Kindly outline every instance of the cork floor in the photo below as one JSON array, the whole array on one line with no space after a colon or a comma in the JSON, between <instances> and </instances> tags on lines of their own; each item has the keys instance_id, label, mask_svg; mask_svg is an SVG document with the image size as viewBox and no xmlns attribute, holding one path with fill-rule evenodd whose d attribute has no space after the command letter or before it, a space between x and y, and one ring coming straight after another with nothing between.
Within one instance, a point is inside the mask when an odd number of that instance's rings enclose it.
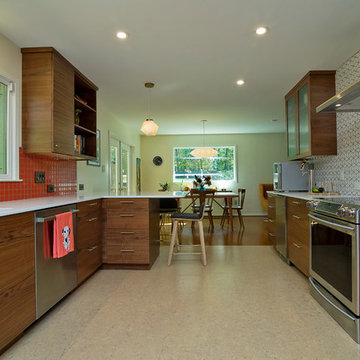
<instances>
[{"instance_id":1,"label":"cork floor","mask_svg":"<svg viewBox=\"0 0 360 360\"><path fill-rule=\"evenodd\" d=\"M124 360L145 359L149 360L246 359L360 359L360 348L320 306L310 295L307 279L297 270L281 261L271 246L207 246L208 266L203 268L197 255L177 256L171 267L167 266L168 246L162 246L160 256L150 271L100 270L71 295L67 297L40 320L26 331L24 336L2 356L2 360L18 359L35 360L66 360L119 359Z\"/></svg>"}]
</instances>

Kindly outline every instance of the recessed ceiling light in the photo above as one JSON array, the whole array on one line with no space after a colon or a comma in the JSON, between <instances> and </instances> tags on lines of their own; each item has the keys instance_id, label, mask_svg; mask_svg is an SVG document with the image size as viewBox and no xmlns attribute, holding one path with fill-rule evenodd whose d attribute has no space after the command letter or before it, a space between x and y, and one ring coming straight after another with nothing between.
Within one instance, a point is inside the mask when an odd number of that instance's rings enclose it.
<instances>
[{"instance_id":1,"label":"recessed ceiling light","mask_svg":"<svg viewBox=\"0 0 360 360\"><path fill-rule=\"evenodd\" d=\"M256 34L259 35L263 35L267 33L268 29L266 27L260 26L262 27L258 27L256 30Z\"/></svg>"},{"instance_id":2,"label":"recessed ceiling light","mask_svg":"<svg viewBox=\"0 0 360 360\"><path fill-rule=\"evenodd\" d=\"M337 104L334 106L339 107L341 106L341 104Z\"/></svg>"},{"instance_id":3,"label":"recessed ceiling light","mask_svg":"<svg viewBox=\"0 0 360 360\"><path fill-rule=\"evenodd\" d=\"M116 37L120 39L125 39L129 36L128 35L126 32L120 31L116 33Z\"/></svg>"},{"instance_id":4,"label":"recessed ceiling light","mask_svg":"<svg viewBox=\"0 0 360 360\"><path fill-rule=\"evenodd\" d=\"M245 81L242 79L240 79L236 81L236 84L240 86L245 84Z\"/></svg>"}]
</instances>

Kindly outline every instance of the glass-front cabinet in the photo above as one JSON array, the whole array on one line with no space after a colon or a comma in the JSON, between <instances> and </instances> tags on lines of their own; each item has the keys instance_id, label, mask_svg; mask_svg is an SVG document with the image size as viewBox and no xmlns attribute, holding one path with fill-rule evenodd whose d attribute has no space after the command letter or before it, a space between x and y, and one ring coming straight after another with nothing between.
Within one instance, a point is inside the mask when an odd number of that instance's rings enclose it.
<instances>
[{"instance_id":1,"label":"glass-front cabinet","mask_svg":"<svg viewBox=\"0 0 360 360\"><path fill-rule=\"evenodd\" d=\"M295 105L295 98L296 97L292 96L286 101L287 122L287 126L288 146L288 155L289 157L297 155L296 127Z\"/></svg>"},{"instance_id":2,"label":"glass-front cabinet","mask_svg":"<svg viewBox=\"0 0 360 360\"><path fill-rule=\"evenodd\" d=\"M315 155L336 155L337 151L336 130L336 119L335 114L320 114L316 113L316 107L335 94L335 71L311 71L305 75L285 97L286 107L287 137L287 153L289 160L301 159L307 157Z\"/></svg>"}]
</instances>

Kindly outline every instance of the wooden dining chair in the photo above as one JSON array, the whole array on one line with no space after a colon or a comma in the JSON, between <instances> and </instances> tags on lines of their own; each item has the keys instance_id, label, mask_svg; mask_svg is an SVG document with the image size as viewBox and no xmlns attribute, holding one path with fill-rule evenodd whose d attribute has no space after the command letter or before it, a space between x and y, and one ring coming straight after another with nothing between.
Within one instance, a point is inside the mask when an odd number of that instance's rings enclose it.
<instances>
[{"instance_id":1,"label":"wooden dining chair","mask_svg":"<svg viewBox=\"0 0 360 360\"><path fill-rule=\"evenodd\" d=\"M237 204L233 204L232 206L232 210L236 210L238 214L240 225L240 226L244 226L244 223L242 215L241 210L243 210L244 203L246 190L239 187L238 191ZM223 228L226 218L230 217L229 216L229 207L227 203L225 201L225 205L222 206L223 210L222 218L220 224Z\"/></svg>"},{"instance_id":2,"label":"wooden dining chair","mask_svg":"<svg viewBox=\"0 0 360 360\"><path fill-rule=\"evenodd\" d=\"M205 214L208 216L211 228L212 229L214 229L214 225L212 213L213 209L214 196L216 191L214 190L204 190L206 191L195 189L191 189L190 192L190 196L192 200L192 209L193 213L198 213L201 205L203 203L205 203ZM192 223L192 229L194 224L195 223Z\"/></svg>"}]
</instances>

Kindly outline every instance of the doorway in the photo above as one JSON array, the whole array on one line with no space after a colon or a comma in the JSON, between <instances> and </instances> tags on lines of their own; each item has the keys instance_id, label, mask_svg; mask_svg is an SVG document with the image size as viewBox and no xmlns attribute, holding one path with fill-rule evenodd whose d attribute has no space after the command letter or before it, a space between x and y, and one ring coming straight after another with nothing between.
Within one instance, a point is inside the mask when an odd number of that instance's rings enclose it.
<instances>
[{"instance_id":1,"label":"doorway","mask_svg":"<svg viewBox=\"0 0 360 360\"><path fill-rule=\"evenodd\" d=\"M109 186L110 194L117 194L121 191L125 192L129 192L131 189L131 146L128 145L122 142L116 137L109 133Z\"/></svg>"}]
</instances>

